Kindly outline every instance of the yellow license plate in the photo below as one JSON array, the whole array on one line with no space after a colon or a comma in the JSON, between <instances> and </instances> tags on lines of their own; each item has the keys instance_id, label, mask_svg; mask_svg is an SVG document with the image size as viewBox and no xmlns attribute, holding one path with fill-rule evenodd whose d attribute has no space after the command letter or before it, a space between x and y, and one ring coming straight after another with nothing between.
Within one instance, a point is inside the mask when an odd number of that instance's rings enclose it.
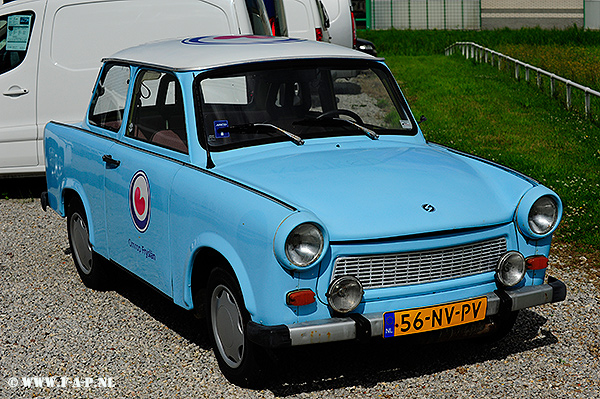
<instances>
[{"instance_id":1,"label":"yellow license plate","mask_svg":"<svg viewBox=\"0 0 600 399\"><path fill-rule=\"evenodd\" d=\"M482 297L469 300L416 309L388 312L383 315L384 321L384 338L399 336L442 329L454 326L465 324L484 319L487 311L487 297Z\"/></svg>"}]
</instances>

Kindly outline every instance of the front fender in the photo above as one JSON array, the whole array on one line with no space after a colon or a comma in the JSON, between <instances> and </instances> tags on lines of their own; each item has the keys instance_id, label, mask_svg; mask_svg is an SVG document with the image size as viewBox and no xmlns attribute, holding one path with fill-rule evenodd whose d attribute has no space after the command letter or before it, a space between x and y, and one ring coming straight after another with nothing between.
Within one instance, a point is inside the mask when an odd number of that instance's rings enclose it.
<instances>
[{"instance_id":1,"label":"front fender","mask_svg":"<svg viewBox=\"0 0 600 399\"><path fill-rule=\"evenodd\" d=\"M207 232L199 235L190 245L190 253L194 254L190 258L185 271L179 276L173 275L174 300L177 304L187 309L193 309L192 275L198 253L204 249L210 248L223 256L232 268L240 285L246 308L251 314L255 313L256 307L256 303L254 294L250 279L243 262L241 258L237 252L229 242L215 232ZM183 289L179 296L176 291ZM182 298L184 302L178 302L178 298Z\"/></svg>"}]
</instances>

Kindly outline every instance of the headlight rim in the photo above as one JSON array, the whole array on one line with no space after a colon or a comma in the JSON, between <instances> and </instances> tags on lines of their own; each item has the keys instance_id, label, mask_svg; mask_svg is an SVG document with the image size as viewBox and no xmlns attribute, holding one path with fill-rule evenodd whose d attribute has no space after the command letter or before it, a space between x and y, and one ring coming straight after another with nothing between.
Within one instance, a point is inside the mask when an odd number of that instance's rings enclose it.
<instances>
[{"instance_id":1,"label":"headlight rim","mask_svg":"<svg viewBox=\"0 0 600 399\"><path fill-rule=\"evenodd\" d=\"M300 211L288 215L280 224L275 232L273 239L273 252L278 263L285 269L292 272L305 272L314 268L326 257L329 252L329 233L324 225L312 212L306 211ZM305 267L300 267L295 265L288 259L285 246L289 235L293 230L304 223L312 223L320 230L323 240L323 244L320 256L309 265Z\"/></svg>"},{"instance_id":2,"label":"headlight rim","mask_svg":"<svg viewBox=\"0 0 600 399\"><path fill-rule=\"evenodd\" d=\"M524 194L519 203L516 210L515 220L519 232L527 238L535 240L543 239L552 235L559 225L562 218L563 206L560 197L551 190L543 186L537 186ZM556 217L552 226L547 232L540 234L532 230L529 224L529 216L534 204L539 200L546 197L552 200L555 206L556 212Z\"/></svg>"},{"instance_id":3,"label":"headlight rim","mask_svg":"<svg viewBox=\"0 0 600 399\"><path fill-rule=\"evenodd\" d=\"M524 256L522 253L512 250L514 251L508 251L503 254L498 261L496 268L495 275L496 279L501 286L505 288L513 288L519 285L524 279L526 275L527 271L526 261ZM511 284L505 279L501 272L502 268L501 266L503 262L507 261L509 257L514 256L514 255L518 256L521 263L521 269L520 278L515 282Z\"/></svg>"},{"instance_id":4,"label":"headlight rim","mask_svg":"<svg viewBox=\"0 0 600 399\"><path fill-rule=\"evenodd\" d=\"M325 239L323 231L321 227L313 222L305 222L297 225L288 233L284 242L284 253L286 257L290 264L302 270L307 268L314 264L321 256L325 248ZM291 259L290 255L288 251L288 243L293 233L304 226L311 226L317 230L319 234L320 238L320 242L319 249L309 262L302 263L298 263Z\"/></svg>"},{"instance_id":5,"label":"headlight rim","mask_svg":"<svg viewBox=\"0 0 600 399\"><path fill-rule=\"evenodd\" d=\"M558 211L559 211L557 202L551 196L547 195L543 195L534 201L529 210L527 218L528 224L529 229L535 234L541 236L545 236L553 231L558 221ZM549 228L545 231L539 232L535 230L532 226L532 214L537 204L546 199L550 201L553 206L553 210L554 214L552 223L551 223Z\"/></svg>"},{"instance_id":6,"label":"headlight rim","mask_svg":"<svg viewBox=\"0 0 600 399\"><path fill-rule=\"evenodd\" d=\"M336 278L329 284L326 294L327 302L329 306L335 313L340 314L347 314L355 310L359 306L363 299L364 295L364 288L361 283L359 279L354 276L350 275L344 275ZM352 306L345 310L340 310L332 301L333 294L332 293L334 287L345 280L349 280L357 284L360 288L360 295L355 299L355 303Z\"/></svg>"}]
</instances>

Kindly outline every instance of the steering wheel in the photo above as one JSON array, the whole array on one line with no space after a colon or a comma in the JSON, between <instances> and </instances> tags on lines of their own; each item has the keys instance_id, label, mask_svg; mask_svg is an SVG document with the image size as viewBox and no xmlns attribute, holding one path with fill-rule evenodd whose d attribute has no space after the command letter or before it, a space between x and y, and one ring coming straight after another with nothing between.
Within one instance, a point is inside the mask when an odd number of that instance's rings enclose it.
<instances>
[{"instance_id":1,"label":"steering wheel","mask_svg":"<svg viewBox=\"0 0 600 399\"><path fill-rule=\"evenodd\" d=\"M323 113L316 118L318 120L331 117L344 115L352 118L356 122L361 125L363 125L364 124L361 117L356 113L352 111L344 109L338 109L334 110L331 110Z\"/></svg>"}]
</instances>

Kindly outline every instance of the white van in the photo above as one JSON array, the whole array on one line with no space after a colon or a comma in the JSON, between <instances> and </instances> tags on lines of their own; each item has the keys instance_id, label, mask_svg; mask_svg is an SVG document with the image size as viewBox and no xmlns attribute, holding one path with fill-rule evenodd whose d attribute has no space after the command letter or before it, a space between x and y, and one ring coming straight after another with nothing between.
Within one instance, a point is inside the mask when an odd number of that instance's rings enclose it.
<instances>
[{"instance_id":1,"label":"white van","mask_svg":"<svg viewBox=\"0 0 600 399\"><path fill-rule=\"evenodd\" d=\"M230 34L247 34L272 35L263 0L14 0L0 5L0 177L39 174L45 171L43 144L44 125L51 120L70 122L80 120L88 105L91 91L101 65L101 59L125 48L151 41L172 37Z\"/></svg>"},{"instance_id":2,"label":"white van","mask_svg":"<svg viewBox=\"0 0 600 399\"><path fill-rule=\"evenodd\" d=\"M328 29L332 43L351 48L356 47L356 33L353 14L352 11L351 0L322 0L329 18L330 25Z\"/></svg>"},{"instance_id":3,"label":"white van","mask_svg":"<svg viewBox=\"0 0 600 399\"><path fill-rule=\"evenodd\" d=\"M292 37L319 41L330 42L329 27L329 18L321 0L283 0L287 25L287 36Z\"/></svg>"}]
</instances>

